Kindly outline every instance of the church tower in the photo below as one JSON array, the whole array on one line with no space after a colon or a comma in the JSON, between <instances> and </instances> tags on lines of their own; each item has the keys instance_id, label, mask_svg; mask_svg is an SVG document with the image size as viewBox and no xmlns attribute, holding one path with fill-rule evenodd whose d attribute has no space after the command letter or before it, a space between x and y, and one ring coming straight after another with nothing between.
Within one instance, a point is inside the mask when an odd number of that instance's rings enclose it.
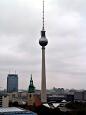
<instances>
[{"instance_id":1,"label":"church tower","mask_svg":"<svg viewBox=\"0 0 86 115\"><path fill-rule=\"evenodd\" d=\"M28 106L33 106L34 104L34 100L35 102L34 98L35 88L33 84L32 75L31 73L31 75L30 84L28 90L28 101L27 102Z\"/></svg>"}]
</instances>

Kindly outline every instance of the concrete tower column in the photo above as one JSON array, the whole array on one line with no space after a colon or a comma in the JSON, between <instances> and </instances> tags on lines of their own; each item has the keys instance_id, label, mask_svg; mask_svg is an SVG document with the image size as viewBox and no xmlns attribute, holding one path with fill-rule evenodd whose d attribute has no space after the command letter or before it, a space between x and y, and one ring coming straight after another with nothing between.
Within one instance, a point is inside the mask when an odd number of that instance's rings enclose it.
<instances>
[{"instance_id":1,"label":"concrete tower column","mask_svg":"<svg viewBox=\"0 0 86 115\"><path fill-rule=\"evenodd\" d=\"M42 103L47 102L46 89L46 74L45 61L45 46L42 46L42 73L41 86L41 101L44 102Z\"/></svg>"}]
</instances>

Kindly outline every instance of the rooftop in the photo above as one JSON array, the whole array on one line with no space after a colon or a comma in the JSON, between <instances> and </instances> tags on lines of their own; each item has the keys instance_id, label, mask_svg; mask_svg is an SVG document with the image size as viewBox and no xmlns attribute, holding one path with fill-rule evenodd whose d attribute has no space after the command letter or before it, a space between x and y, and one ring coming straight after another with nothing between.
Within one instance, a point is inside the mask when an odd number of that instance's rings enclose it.
<instances>
[{"instance_id":1,"label":"rooftop","mask_svg":"<svg viewBox=\"0 0 86 115\"><path fill-rule=\"evenodd\" d=\"M5 108L0 108L0 113L3 112L15 112L20 111L24 111L24 110L19 108L13 107L9 107Z\"/></svg>"},{"instance_id":2,"label":"rooftop","mask_svg":"<svg viewBox=\"0 0 86 115\"><path fill-rule=\"evenodd\" d=\"M0 111L0 115L3 115L1 114L6 115L19 115L17 114L22 115L36 115L36 113L19 108L13 107L2 108L1 106Z\"/></svg>"}]
</instances>

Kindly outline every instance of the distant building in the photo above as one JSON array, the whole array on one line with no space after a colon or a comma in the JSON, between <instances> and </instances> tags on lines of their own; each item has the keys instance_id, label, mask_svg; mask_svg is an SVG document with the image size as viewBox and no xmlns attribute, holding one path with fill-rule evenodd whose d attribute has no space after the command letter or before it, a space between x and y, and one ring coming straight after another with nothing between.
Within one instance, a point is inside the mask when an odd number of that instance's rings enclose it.
<instances>
[{"instance_id":1,"label":"distant building","mask_svg":"<svg viewBox=\"0 0 86 115\"><path fill-rule=\"evenodd\" d=\"M64 95L64 88L55 88L55 87L51 90L48 91L55 95Z\"/></svg>"},{"instance_id":2,"label":"distant building","mask_svg":"<svg viewBox=\"0 0 86 115\"><path fill-rule=\"evenodd\" d=\"M0 107L8 107L9 105L9 96L7 94L0 92Z\"/></svg>"},{"instance_id":3,"label":"distant building","mask_svg":"<svg viewBox=\"0 0 86 115\"><path fill-rule=\"evenodd\" d=\"M32 75L31 76L30 83L28 91L28 98L27 102L28 106L30 106L34 105L34 103L35 99L34 101L35 97L34 99L35 88L33 84Z\"/></svg>"},{"instance_id":4,"label":"distant building","mask_svg":"<svg viewBox=\"0 0 86 115\"><path fill-rule=\"evenodd\" d=\"M9 101L13 103L16 102L18 102L18 92L11 92L13 93L8 93L9 97Z\"/></svg>"},{"instance_id":5,"label":"distant building","mask_svg":"<svg viewBox=\"0 0 86 115\"><path fill-rule=\"evenodd\" d=\"M64 93L64 88L58 88L56 92L57 92L58 95L63 95Z\"/></svg>"},{"instance_id":6,"label":"distant building","mask_svg":"<svg viewBox=\"0 0 86 115\"><path fill-rule=\"evenodd\" d=\"M28 110L26 110L14 107L10 107L6 108L0 108L0 115L37 115L37 114Z\"/></svg>"},{"instance_id":7,"label":"distant building","mask_svg":"<svg viewBox=\"0 0 86 115\"><path fill-rule=\"evenodd\" d=\"M68 101L74 101L74 94L66 94L65 96L65 100Z\"/></svg>"},{"instance_id":8,"label":"distant building","mask_svg":"<svg viewBox=\"0 0 86 115\"><path fill-rule=\"evenodd\" d=\"M18 75L16 74L8 74L7 79L7 92L10 93L14 92L18 92Z\"/></svg>"},{"instance_id":9,"label":"distant building","mask_svg":"<svg viewBox=\"0 0 86 115\"><path fill-rule=\"evenodd\" d=\"M28 92L26 91L19 91L18 94L18 99L24 101L22 102L27 102Z\"/></svg>"},{"instance_id":10,"label":"distant building","mask_svg":"<svg viewBox=\"0 0 86 115\"><path fill-rule=\"evenodd\" d=\"M74 93L74 100L77 101L83 101L84 99L84 92L82 91L78 91Z\"/></svg>"},{"instance_id":11,"label":"distant building","mask_svg":"<svg viewBox=\"0 0 86 115\"><path fill-rule=\"evenodd\" d=\"M84 92L84 101L86 101L86 89Z\"/></svg>"},{"instance_id":12,"label":"distant building","mask_svg":"<svg viewBox=\"0 0 86 115\"><path fill-rule=\"evenodd\" d=\"M74 100L77 101L82 101L86 102L86 91L85 90L83 91L78 91L74 93Z\"/></svg>"}]
</instances>

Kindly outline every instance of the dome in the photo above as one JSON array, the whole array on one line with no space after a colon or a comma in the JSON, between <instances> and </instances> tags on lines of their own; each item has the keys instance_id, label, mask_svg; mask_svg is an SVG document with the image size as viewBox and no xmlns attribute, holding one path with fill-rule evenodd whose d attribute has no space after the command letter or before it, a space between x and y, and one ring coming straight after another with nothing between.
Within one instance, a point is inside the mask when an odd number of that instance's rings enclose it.
<instances>
[{"instance_id":1,"label":"dome","mask_svg":"<svg viewBox=\"0 0 86 115\"><path fill-rule=\"evenodd\" d=\"M42 46L46 46L48 43L48 39L47 41L46 37L41 37L39 41L39 44Z\"/></svg>"}]
</instances>

